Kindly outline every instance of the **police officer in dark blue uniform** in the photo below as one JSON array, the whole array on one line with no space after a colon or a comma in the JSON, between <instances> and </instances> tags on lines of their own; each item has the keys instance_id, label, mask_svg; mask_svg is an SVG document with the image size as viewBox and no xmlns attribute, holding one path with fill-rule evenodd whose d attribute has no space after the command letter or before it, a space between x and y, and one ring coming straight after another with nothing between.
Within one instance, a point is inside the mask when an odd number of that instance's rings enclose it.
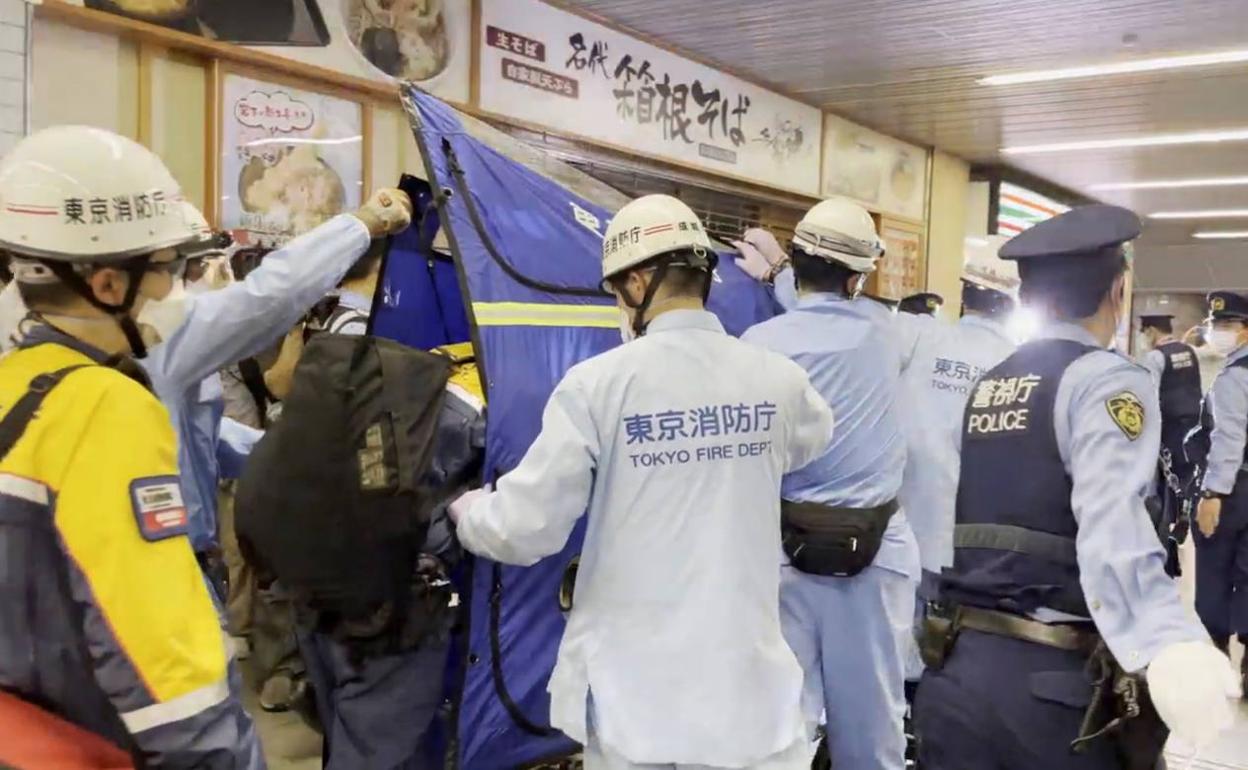
<instances>
[{"instance_id":1,"label":"police officer in dark blue uniform","mask_svg":"<svg viewBox=\"0 0 1248 770\"><path fill-rule=\"evenodd\" d=\"M908 296L902 299L898 306L898 311L915 315L937 316L944 303L943 297L937 293L925 292Z\"/></svg>"},{"instance_id":2,"label":"police officer in dark blue uniform","mask_svg":"<svg viewBox=\"0 0 1248 770\"><path fill-rule=\"evenodd\" d=\"M1168 551L1167 570L1171 575L1179 575L1178 545L1185 539L1195 496L1193 464L1188 460L1184 447L1185 438L1199 424L1203 392L1198 358L1195 349L1173 337L1172 314L1152 314L1140 316L1140 333L1136 343L1143 349L1137 352L1140 363L1151 373L1158 392L1162 425L1157 487L1159 531Z\"/></svg>"},{"instance_id":3,"label":"police officer in dark blue uniform","mask_svg":"<svg viewBox=\"0 0 1248 770\"><path fill-rule=\"evenodd\" d=\"M1212 418L1212 432L1196 527L1197 567L1196 607L1201 619L1218 646L1225 650L1232 634L1238 635L1241 642L1248 643L1248 480L1248 440L1248 297L1231 292L1214 292L1208 297L1211 345L1226 357L1226 365L1215 380L1208 399ZM1244 664L1245 679L1248 679L1248 664Z\"/></svg>"},{"instance_id":4,"label":"police officer in dark blue uniform","mask_svg":"<svg viewBox=\"0 0 1248 770\"><path fill-rule=\"evenodd\" d=\"M923 770L1096 770L1152 768L1160 757L1166 729L1200 744L1231 723L1230 692L1237 690L1235 673L1182 602L1176 584L1164 573L1164 554L1144 504L1154 478L1161 428L1155 390L1145 369L1108 349L1124 313L1130 254L1124 246L1141 232L1138 218L1126 209L1100 205L1078 208L1036 226L1004 245L1000 257L1019 262L1022 301L1048 318L1046 329L978 381L967 406L962 439L954 565L941 574L941 610L929 616L923 643L928 669L918 690L915 714ZM1136 705L1143 714L1073 748L1072 744L1130 713ZM1087 674L1090 667L1106 684L1094 691Z\"/></svg>"}]
</instances>

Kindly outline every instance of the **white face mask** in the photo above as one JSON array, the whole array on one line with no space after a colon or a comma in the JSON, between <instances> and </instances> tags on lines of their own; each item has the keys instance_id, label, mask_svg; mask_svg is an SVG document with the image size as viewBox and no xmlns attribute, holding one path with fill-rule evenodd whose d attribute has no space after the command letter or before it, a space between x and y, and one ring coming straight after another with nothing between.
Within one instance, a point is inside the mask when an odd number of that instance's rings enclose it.
<instances>
[{"instance_id":1,"label":"white face mask","mask_svg":"<svg viewBox=\"0 0 1248 770\"><path fill-rule=\"evenodd\" d=\"M147 299L143 305L136 319L140 325L150 327L161 341L169 340L186 319L190 297L181 280L175 280L173 287L167 296L161 300Z\"/></svg>"},{"instance_id":2,"label":"white face mask","mask_svg":"<svg viewBox=\"0 0 1248 770\"><path fill-rule=\"evenodd\" d=\"M1215 329L1209 333L1208 337L1209 345L1218 353L1223 356L1228 356L1239 347L1238 332L1232 329Z\"/></svg>"}]
</instances>

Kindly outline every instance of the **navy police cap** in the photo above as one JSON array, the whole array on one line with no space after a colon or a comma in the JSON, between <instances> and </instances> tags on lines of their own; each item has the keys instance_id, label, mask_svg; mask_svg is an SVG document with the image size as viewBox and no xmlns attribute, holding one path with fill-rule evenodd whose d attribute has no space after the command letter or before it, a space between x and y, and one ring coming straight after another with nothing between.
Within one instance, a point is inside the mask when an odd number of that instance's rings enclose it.
<instances>
[{"instance_id":1,"label":"navy police cap","mask_svg":"<svg viewBox=\"0 0 1248 770\"><path fill-rule=\"evenodd\" d=\"M898 309L902 312L918 315L934 315L944 304L943 297L936 293L926 292L907 296L900 301Z\"/></svg>"},{"instance_id":2,"label":"navy police cap","mask_svg":"<svg viewBox=\"0 0 1248 770\"><path fill-rule=\"evenodd\" d=\"M1121 254L1121 245L1135 239L1142 232L1139 218L1130 210L1117 206L1096 204L1078 207L1039 223L1007 242L1000 250L999 256L1005 260L1028 261L1051 257L1114 256Z\"/></svg>"},{"instance_id":3,"label":"navy police cap","mask_svg":"<svg viewBox=\"0 0 1248 770\"><path fill-rule=\"evenodd\" d=\"M1217 291L1209 294L1207 298L1207 304L1209 311L1209 319L1214 321L1223 320L1248 320L1248 297L1238 293L1226 291Z\"/></svg>"}]
</instances>

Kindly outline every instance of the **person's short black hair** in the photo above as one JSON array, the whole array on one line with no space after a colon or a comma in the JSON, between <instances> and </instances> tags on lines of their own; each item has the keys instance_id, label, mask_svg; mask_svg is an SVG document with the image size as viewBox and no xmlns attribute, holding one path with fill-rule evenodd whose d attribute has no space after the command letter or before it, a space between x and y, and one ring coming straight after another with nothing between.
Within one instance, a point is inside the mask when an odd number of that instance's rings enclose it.
<instances>
[{"instance_id":1,"label":"person's short black hair","mask_svg":"<svg viewBox=\"0 0 1248 770\"><path fill-rule=\"evenodd\" d=\"M967 281L963 281L962 292L962 304L965 311L970 311L991 317L1009 314L1016 309L1016 304L1013 298L1006 293L978 286Z\"/></svg>"},{"instance_id":2,"label":"person's short black hair","mask_svg":"<svg viewBox=\"0 0 1248 770\"><path fill-rule=\"evenodd\" d=\"M1141 330L1153 328L1165 334L1169 334L1173 333L1173 328L1172 319L1168 317L1161 317L1159 318L1150 318L1141 320Z\"/></svg>"},{"instance_id":3,"label":"person's short black hair","mask_svg":"<svg viewBox=\"0 0 1248 770\"><path fill-rule=\"evenodd\" d=\"M386 239L373 239L365 252L346 273L340 285L368 277L378 270L386 249Z\"/></svg>"},{"instance_id":4,"label":"person's short black hair","mask_svg":"<svg viewBox=\"0 0 1248 770\"><path fill-rule=\"evenodd\" d=\"M861 274L843 265L795 250L791 255L792 263L797 284L802 290L812 292L845 294L847 282Z\"/></svg>"},{"instance_id":5,"label":"person's short black hair","mask_svg":"<svg viewBox=\"0 0 1248 770\"><path fill-rule=\"evenodd\" d=\"M690 267L684 264L669 264L664 276L661 287L666 296L675 297L689 297L703 299L711 277L710 270ZM659 266L663 261L678 262L685 256L685 252L673 252L641 263L609 279L611 284L621 291L629 272L650 270Z\"/></svg>"},{"instance_id":6,"label":"person's short black hair","mask_svg":"<svg viewBox=\"0 0 1248 770\"><path fill-rule=\"evenodd\" d=\"M78 299L82 299L81 295L63 283L58 281L54 283L18 283L18 291L26 307L33 310L66 310L72 307Z\"/></svg>"},{"instance_id":7,"label":"person's short black hair","mask_svg":"<svg viewBox=\"0 0 1248 770\"><path fill-rule=\"evenodd\" d=\"M1088 318L1095 314L1111 290L1116 279L1127 270L1127 262L1124 256L1115 260L1086 260L1075 262L1060 258L1049 259L1041 265L1029 260L1019 260L1021 284L1020 295L1026 305L1038 304L1047 307L1057 320L1076 321Z\"/></svg>"}]
</instances>

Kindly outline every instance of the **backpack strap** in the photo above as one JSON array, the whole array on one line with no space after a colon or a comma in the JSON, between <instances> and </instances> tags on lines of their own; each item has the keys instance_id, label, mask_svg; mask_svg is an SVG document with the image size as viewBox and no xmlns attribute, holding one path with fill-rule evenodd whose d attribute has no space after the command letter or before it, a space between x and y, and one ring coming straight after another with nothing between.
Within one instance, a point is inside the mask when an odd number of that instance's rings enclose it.
<instances>
[{"instance_id":1,"label":"backpack strap","mask_svg":"<svg viewBox=\"0 0 1248 770\"><path fill-rule=\"evenodd\" d=\"M35 377L31 382L26 393L21 396L0 422L0 460L7 456L14 447L38 413L40 406L53 389L71 373L91 365L87 364L80 364L41 374Z\"/></svg>"}]
</instances>

